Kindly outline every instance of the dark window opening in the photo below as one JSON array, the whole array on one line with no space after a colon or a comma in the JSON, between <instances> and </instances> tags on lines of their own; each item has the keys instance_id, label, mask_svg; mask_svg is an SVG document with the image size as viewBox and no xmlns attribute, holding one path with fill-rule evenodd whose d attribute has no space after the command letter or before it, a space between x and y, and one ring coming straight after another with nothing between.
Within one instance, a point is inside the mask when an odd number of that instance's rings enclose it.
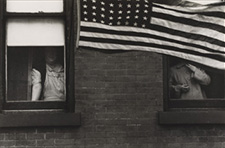
<instances>
[{"instance_id":1,"label":"dark window opening","mask_svg":"<svg viewBox=\"0 0 225 148\"><path fill-rule=\"evenodd\" d=\"M65 79L64 60L65 62L64 55L64 47L8 47L7 52L7 94L7 101L37 101L41 100L48 101L65 101L66 92L65 87ZM36 98L32 98L34 91L38 91L37 90L41 92ZM46 62L47 52L50 59ZM39 86L42 88L34 89L37 86Z\"/></svg>"},{"instance_id":2,"label":"dark window opening","mask_svg":"<svg viewBox=\"0 0 225 148\"><path fill-rule=\"evenodd\" d=\"M165 60L165 77L164 81L165 85L164 97L165 105L165 110L175 109L177 108L181 109L194 108L217 108L224 109L225 105L225 75L224 71L222 71L211 68L198 64L188 61L177 58L167 57Z\"/></svg>"}]
</instances>

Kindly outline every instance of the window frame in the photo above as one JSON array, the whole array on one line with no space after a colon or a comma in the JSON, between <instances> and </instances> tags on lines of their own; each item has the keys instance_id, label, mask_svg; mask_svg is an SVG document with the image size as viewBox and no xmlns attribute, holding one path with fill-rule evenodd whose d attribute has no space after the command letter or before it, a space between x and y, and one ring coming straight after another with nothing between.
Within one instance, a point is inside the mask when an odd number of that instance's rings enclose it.
<instances>
[{"instance_id":1,"label":"window frame","mask_svg":"<svg viewBox=\"0 0 225 148\"><path fill-rule=\"evenodd\" d=\"M2 0L0 3L0 40L0 49L1 47L0 54L0 73L2 74L0 80L1 84L0 85L0 113L9 110L31 110L35 109L37 110L50 109L48 110L55 109L61 109L67 112L75 112L74 86L74 34L75 36L74 27L74 9L73 11L74 0L63 0L63 12L56 13L52 12L42 13L36 13L6 12L6 4L7 0ZM6 66L5 52L7 47L6 42L6 23L8 18L32 18L59 18L64 20L65 26L64 25L65 31L65 47L64 45L66 51L64 56L66 59L66 74L66 101L53 101L49 102L41 101L32 102L22 101L18 101L12 102L6 101L6 84L5 80L6 76L5 70Z\"/></svg>"},{"instance_id":2,"label":"window frame","mask_svg":"<svg viewBox=\"0 0 225 148\"><path fill-rule=\"evenodd\" d=\"M169 82L168 84L169 76L169 63L170 57L168 56L163 56L163 69L164 67L163 76L164 94L163 98L164 100L164 110L167 111L172 109L193 108L217 108L217 109L221 108L225 108L225 98L209 98L206 100L190 100L172 99L172 101L169 97ZM208 67L204 67L206 70L211 68ZM189 63L194 63L192 62L191 62ZM215 72L220 72L218 71L217 71Z\"/></svg>"},{"instance_id":3,"label":"window frame","mask_svg":"<svg viewBox=\"0 0 225 148\"><path fill-rule=\"evenodd\" d=\"M169 67L169 61L170 57L165 55L163 55L163 111L159 111L158 113L159 119L159 124L164 125L185 124L225 124L225 119L223 118L225 115L225 99L212 98L205 100L184 100L176 99L170 100L169 95L169 85L168 81ZM211 68L207 67L203 67L205 68L209 70ZM215 71L218 72L220 71Z\"/></svg>"},{"instance_id":4,"label":"window frame","mask_svg":"<svg viewBox=\"0 0 225 148\"><path fill-rule=\"evenodd\" d=\"M5 39L6 41L6 17L33 17L34 14L26 14L28 13L20 14L6 13L6 0L1 0L0 3L0 127L27 127L50 126L81 126L81 113L75 113L74 83L74 56L75 44L74 40L76 31L75 33L74 27L79 24L74 24L75 19L78 19L73 17L80 14L75 14L73 6L78 6L77 2L74 2L74 0L64 0L64 10L65 10L63 15L59 14L38 14L34 17L58 17L64 16L65 24L65 34L66 58L66 91L67 95L66 97L66 101L62 102L46 102L42 101L34 102L6 102L6 80L5 82L6 75L5 71L6 65L5 56L6 44Z\"/></svg>"}]
</instances>

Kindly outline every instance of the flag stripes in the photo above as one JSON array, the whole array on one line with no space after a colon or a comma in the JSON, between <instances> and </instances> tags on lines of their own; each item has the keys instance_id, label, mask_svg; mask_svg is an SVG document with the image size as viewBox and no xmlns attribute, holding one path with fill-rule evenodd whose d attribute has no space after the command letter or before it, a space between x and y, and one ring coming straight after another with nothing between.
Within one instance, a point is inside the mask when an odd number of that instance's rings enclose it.
<instances>
[{"instance_id":1,"label":"flag stripes","mask_svg":"<svg viewBox=\"0 0 225 148\"><path fill-rule=\"evenodd\" d=\"M224 51L223 47L225 46L225 42L214 38L210 37L195 33L187 32L180 30L176 30L171 28L169 29L163 26L155 25L152 24L150 28L156 30L161 33L168 33L169 35L173 35L177 37L178 38L182 37L188 39L190 43L194 43L198 44L200 42L198 41L206 42L205 46L211 48L211 49L216 51L219 50L224 53ZM217 48L214 48L215 47Z\"/></svg>"},{"instance_id":2,"label":"flag stripes","mask_svg":"<svg viewBox=\"0 0 225 148\"><path fill-rule=\"evenodd\" d=\"M178 44L174 43L172 47L171 44L171 43L166 41L165 40L161 46L161 42L163 41L159 40L151 39L147 40L144 38L140 37L115 35L108 34L92 33L82 33L81 36L82 34L81 40L83 40L93 42L99 42L99 38L103 42L111 44L111 43L116 44L127 46L128 45L134 45L150 47L155 47L165 49L167 49L169 53L169 51L181 51L184 53L192 54L202 56L209 57L216 60L221 61L225 60L224 59L224 56L214 54L214 55L207 52L202 51L202 53L197 50L195 51L192 47L192 50L187 50L191 47L182 48L185 47L180 44ZM130 50L136 50L134 49L136 48L132 49Z\"/></svg>"},{"instance_id":3,"label":"flag stripes","mask_svg":"<svg viewBox=\"0 0 225 148\"><path fill-rule=\"evenodd\" d=\"M183 12L178 12L174 10L166 10L167 13L171 14L175 17L177 17L182 18L180 17L181 15L183 19L184 18L188 20L191 20L188 18L191 18L196 21L199 22L199 18L198 15L194 14L187 14ZM205 15L201 15L205 18L207 18L203 21L214 24L216 23L214 22L219 20L221 21L218 21L222 23L224 20L224 18L218 19L220 18L215 19L214 17ZM160 8L154 7L154 10L157 12L164 11ZM224 24L219 24L222 25ZM205 22L201 22L203 23ZM162 13L163 15L163 12Z\"/></svg>"},{"instance_id":4,"label":"flag stripes","mask_svg":"<svg viewBox=\"0 0 225 148\"><path fill-rule=\"evenodd\" d=\"M197 7L184 7L176 6L160 5L155 3L152 5L156 8L160 8L165 10L169 12L168 10L171 10L175 12L179 12L183 14L189 14L200 15L206 17L206 16L210 17L214 17L224 19L225 17L224 10L225 2L221 3L220 3L216 5L210 4L209 6L205 5L207 6ZM203 11L198 11L205 8L207 8L207 9ZM215 6L217 6L216 9L215 8ZM212 7L213 5L214 7Z\"/></svg>"},{"instance_id":5,"label":"flag stripes","mask_svg":"<svg viewBox=\"0 0 225 148\"><path fill-rule=\"evenodd\" d=\"M225 33L224 20L220 17L224 15L224 10L222 11L224 7L224 3L218 6L209 7L203 10L195 9L193 10L182 7L174 6L169 6L158 4L152 4L145 0L134 0L126 1L126 3L120 3L120 0L83 0L81 3L81 22L79 47L109 50L136 50L156 52L157 53L174 56L202 64L219 69L225 70L225 38L224 31Z\"/></svg>"},{"instance_id":6,"label":"flag stripes","mask_svg":"<svg viewBox=\"0 0 225 148\"><path fill-rule=\"evenodd\" d=\"M163 37L161 33L160 35L162 36L157 35L157 32L151 31L150 30L146 31L145 29L138 28L140 29L134 29L139 32L133 32L132 32L123 27L117 27L117 31L116 29L103 29L106 28L106 27L109 28L108 26L105 26L101 24L97 25L100 27L84 27L88 24L84 25L84 21L83 23L82 21L83 27L81 27L83 31L80 33L81 37L86 36L84 37L103 38L103 39L106 37L112 39L118 39L123 37L123 40L132 40L129 38L135 38L134 41L135 42L137 38L138 37L142 37L142 41L145 42L155 43L154 42L150 40L158 40L158 42L160 42L164 41L169 43L171 44L172 42L174 47L176 43L179 47L179 44L183 46L184 45L189 46L189 49L192 50L196 49L196 51L199 51L205 53L218 54L225 53L222 51L217 51L202 45L200 44L202 43L197 44L189 43L187 39L186 41L185 38L180 37L176 39L175 39L176 36L173 38L168 38L166 34L163 35ZM96 25L94 24L90 25L92 26Z\"/></svg>"},{"instance_id":7,"label":"flag stripes","mask_svg":"<svg viewBox=\"0 0 225 148\"><path fill-rule=\"evenodd\" d=\"M152 18L163 19L161 20L169 21L177 23L180 23L182 25L187 25L190 29L190 26L195 27L199 27L203 29L207 29L209 31L213 31L221 33L225 33L224 27L220 25L215 24L215 21L219 21L217 20L213 20L213 23L197 21L197 20L185 18L182 16L183 17L177 16L172 16L168 14L162 13L164 12L159 12L160 11L158 10L153 9ZM158 12L154 12L154 10L157 11L158 11ZM224 23L224 20L223 21Z\"/></svg>"},{"instance_id":8,"label":"flag stripes","mask_svg":"<svg viewBox=\"0 0 225 148\"><path fill-rule=\"evenodd\" d=\"M141 51L145 51L154 52L158 53L172 56L176 55L176 57L182 58L186 60L188 60L192 59L191 61L199 63L204 63L204 65L206 65L210 67L215 67L215 65L217 69L219 69L223 70L225 66L224 63L225 62L220 62L220 61L205 57L199 56L194 55L180 52L173 51L169 51L169 52L165 49L157 48L153 47L149 48L150 47L135 46L129 45L125 46L120 44L114 44L104 43L85 41L80 41L80 46L84 48L95 49L101 49L106 50L104 49L111 50L125 50L129 51L133 49L137 49ZM91 43L93 45L91 46L86 46ZM200 61L202 62L199 62Z\"/></svg>"}]
</instances>

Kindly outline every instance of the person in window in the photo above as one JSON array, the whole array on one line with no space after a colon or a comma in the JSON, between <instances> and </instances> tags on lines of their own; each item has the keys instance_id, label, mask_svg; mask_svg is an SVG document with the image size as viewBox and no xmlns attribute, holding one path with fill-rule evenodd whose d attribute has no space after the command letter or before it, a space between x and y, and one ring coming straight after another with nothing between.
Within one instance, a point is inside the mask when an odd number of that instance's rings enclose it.
<instances>
[{"instance_id":1,"label":"person in window","mask_svg":"<svg viewBox=\"0 0 225 148\"><path fill-rule=\"evenodd\" d=\"M169 86L170 88L170 97L176 99L202 99L206 98L206 96L204 91L202 88L203 85L209 85L211 81L211 78L205 72L205 71L193 65L187 63L181 62L180 63L176 65L171 67L170 70Z\"/></svg>"},{"instance_id":2,"label":"person in window","mask_svg":"<svg viewBox=\"0 0 225 148\"><path fill-rule=\"evenodd\" d=\"M38 66L33 68L32 73L32 101L42 100L47 101L57 101L64 100L65 98L65 92L64 94L65 86L64 73L64 69L62 64L60 64L59 55L56 49L55 49L50 48L45 50L45 63L47 63L43 66ZM44 70L43 68L39 67L44 67Z\"/></svg>"}]
</instances>

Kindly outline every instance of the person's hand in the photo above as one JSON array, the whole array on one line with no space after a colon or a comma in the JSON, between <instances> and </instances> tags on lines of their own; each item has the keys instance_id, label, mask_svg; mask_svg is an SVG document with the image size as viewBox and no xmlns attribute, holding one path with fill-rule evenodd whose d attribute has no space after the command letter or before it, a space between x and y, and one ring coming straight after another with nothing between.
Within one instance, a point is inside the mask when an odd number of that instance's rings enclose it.
<instances>
[{"instance_id":1,"label":"person's hand","mask_svg":"<svg viewBox=\"0 0 225 148\"><path fill-rule=\"evenodd\" d=\"M189 85L188 84L185 84L181 85L181 91L185 93L189 91L190 89Z\"/></svg>"},{"instance_id":2,"label":"person's hand","mask_svg":"<svg viewBox=\"0 0 225 148\"><path fill-rule=\"evenodd\" d=\"M187 84L179 84L175 86L174 87L175 91L177 92L181 92L185 93L189 91L190 89L189 85Z\"/></svg>"},{"instance_id":3,"label":"person's hand","mask_svg":"<svg viewBox=\"0 0 225 148\"><path fill-rule=\"evenodd\" d=\"M32 79L32 83L33 85L37 83L40 83L41 81L41 76L40 72L35 69L33 69L31 75Z\"/></svg>"},{"instance_id":4,"label":"person's hand","mask_svg":"<svg viewBox=\"0 0 225 148\"><path fill-rule=\"evenodd\" d=\"M193 72L195 72L198 68L195 66L190 64L186 64L187 67Z\"/></svg>"}]
</instances>

